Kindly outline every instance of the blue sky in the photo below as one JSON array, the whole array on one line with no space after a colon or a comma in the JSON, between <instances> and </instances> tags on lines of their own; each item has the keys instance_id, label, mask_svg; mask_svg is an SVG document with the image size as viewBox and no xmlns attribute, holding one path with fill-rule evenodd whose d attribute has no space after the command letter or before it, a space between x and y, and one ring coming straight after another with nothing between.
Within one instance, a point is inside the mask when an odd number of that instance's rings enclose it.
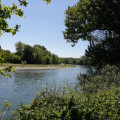
<instances>
[{"instance_id":1,"label":"blue sky","mask_svg":"<svg viewBox=\"0 0 120 120\"><path fill-rule=\"evenodd\" d=\"M64 40L62 31L66 30L65 29L64 21L65 17L65 11L68 7L69 6L74 5L79 0L52 0L51 4L49 5L45 4L47 3L40 0L30 0L29 3L29 5L25 8L23 8L25 12L25 18L20 18L18 19L13 16L11 20L9 20L9 24L12 26L13 26L17 23L21 25L21 27L19 31L16 35L12 36L10 34L6 34L6 33L1 37L0 38L0 44L3 49L10 50L11 52L15 52L15 43L19 41L20 41L27 44L32 45L38 44L43 45L50 51L53 53L57 54L60 57L71 57L78 58L83 55L84 55L85 49L87 48L88 42L86 41L79 40L78 44L74 47L71 47L71 43L66 43L66 40ZM10 5L10 4L12 0L4 0L4 4L6 4Z\"/></svg>"}]
</instances>

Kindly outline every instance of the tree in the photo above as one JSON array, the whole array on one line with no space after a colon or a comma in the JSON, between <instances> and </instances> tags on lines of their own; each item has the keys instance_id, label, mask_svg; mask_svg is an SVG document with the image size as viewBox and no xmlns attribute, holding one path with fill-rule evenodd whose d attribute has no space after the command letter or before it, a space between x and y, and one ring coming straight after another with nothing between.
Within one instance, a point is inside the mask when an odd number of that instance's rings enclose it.
<instances>
[{"instance_id":1,"label":"tree","mask_svg":"<svg viewBox=\"0 0 120 120\"><path fill-rule=\"evenodd\" d=\"M34 57L34 63L37 64L43 64L44 60L43 58L45 54L45 51L43 50L43 46L38 45L34 45L33 49L34 53L33 51Z\"/></svg>"},{"instance_id":2,"label":"tree","mask_svg":"<svg viewBox=\"0 0 120 120\"><path fill-rule=\"evenodd\" d=\"M59 57L57 55L53 54L52 57L52 64L59 64L60 62Z\"/></svg>"},{"instance_id":3,"label":"tree","mask_svg":"<svg viewBox=\"0 0 120 120\"><path fill-rule=\"evenodd\" d=\"M24 45L24 48L22 60L27 62L28 64L32 64L33 62L33 57L34 59L33 52L33 48L29 45Z\"/></svg>"},{"instance_id":4,"label":"tree","mask_svg":"<svg viewBox=\"0 0 120 120\"><path fill-rule=\"evenodd\" d=\"M119 64L120 62L120 40L118 39L106 38L105 40L100 42L100 43L95 44L94 42L89 45L88 48L85 53L86 53L87 56L93 65L98 65L113 64Z\"/></svg>"},{"instance_id":5,"label":"tree","mask_svg":"<svg viewBox=\"0 0 120 120\"><path fill-rule=\"evenodd\" d=\"M112 56L113 51L110 50L114 50L117 54L116 56L120 56L120 53L117 51L120 50L120 42L117 41L120 41L120 1L118 0L108 0L110 1L104 0L80 0L77 4L71 7L68 7L68 8L65 13L66 15L65 24L66 28L64 32L63 31L64 37L68 42L72 42L74 47L74 45L80 40L78 39L87 40L88 40L90 44L86 53L90 58L91 56L87 54L91 52L90 49L91 51L90 47L93 50L91 54L94 56L95 60L99 58L97 53L95 53L99 50L95 51L98 46L103 52L104 50L110 55L108 56ZM113 61L110 59L113 58L111 57L108 61L104 59L105 63L108 63L113 64L109 61ZM115 58L117 59L117 63L119 63L120 61L120 57ZM104 58L104 54L100 57L103 58ZM101 64L103 62L102 60ZM117 49L116 47L117 44ZM108 42L109 40L109 44ZM114 46L113 44L114 42Z\"/></svg>"},{"instance_id":6,"label":"tree","mask_svg":"<svg viewBox=\"0 0 120 120\"><path fill-rule=\"evenodd\" d=\"M27 44L25 44L19 41L19 43L18 41L15 45L16 49L16 53L14 54L12 54L12 61L15 61L15 64L18 60L18 63L26 61L28 64L53 64L51 63L55 64L59 64L60 62L60 60L58 56L54 54L50 54L52 53L46 49L48 48L43 47L45 46L37 45L31 46ZM3 50L2 50L3 52L5 51Z\"/></svg>"},{"instance_id":7,"label":"tree","mask_svg":"<svg viewBox=\"0 0 120 120\"><path fill-rule=\"evenodd\" d=\"M110 1L102 0L80 0L76 5L72 7L68 7L68 10L66 10L66 15L65 24L67 28L66 29L63 33L65 38L69 42L77 43L79 39L87 40L91 41L91 39L95 41L97 38L97 40L100 39L98 35L96 36L95 32L99 33L100 32L103 36L104 37L108 36L117 37L120 35L120 28L119 30L120 24L120 4L119 0L108 0Z\"/></svg>"},{"instance_id":8,"label":"tree","mask_svg":"<svg viewBox=\"0 0 120 120\"><path fill-rule=\"evenodd\" d=\"M80 65L91 65L91 60L90 62L89 58L84 55L85 56L81 56L79 62Z\"/></svg>"},{"instance_id":9,"label":"tree","mask_svg":"<svg viewBox=\"0 0 120 120\"><path fill-rule=\"evenodd\" d=\"M24 44L23 43L19 41L19 43L18 41L15 45L16 49L16 54L20 56L22 56L24 49Z\"/></svg>"},{"instance_id":10,"label":"tree","mask_svg":"<svg viewBox=\"0 0 120 120\"><path fill-rule=\"evenodd\" d=\"M21 59L19 55L13 54L12 53L11 61L9 62L14 63L20 63Z\"/></svg>"},{"instance_id":11,"label":"tree","mask_svg":"<svg viewBox=\"0 0 120 120\"><path fill-rule=\"evenodd\" d=\"M17 25L13 28L9 27L9 25L7 21L7 20L12 18L10 17L14 14L16 16L23 17L24 13L24 11L23 10L18 8L18 7L14 2L13 5L11 7L6 5L1 5L1 0L0 1L0 14L1 12L0 17L0 36L5 32L13 34L12 35L16 34L16 33L18 30L20 26L21 25ZM18 0L21 6L25 6L26 7L28 3L27 4L26 0Z\"/></svg>"},{"instance_id":12,"label":"tree","mask_svg":"<svg viewBox=\"0 0 120 120\"><path fill-rule=\"evenodd\" d=\"M52 62L52 58L48 55L44 58L46 58L46 64L51 64Z\"/></svg>"}]
</instances>

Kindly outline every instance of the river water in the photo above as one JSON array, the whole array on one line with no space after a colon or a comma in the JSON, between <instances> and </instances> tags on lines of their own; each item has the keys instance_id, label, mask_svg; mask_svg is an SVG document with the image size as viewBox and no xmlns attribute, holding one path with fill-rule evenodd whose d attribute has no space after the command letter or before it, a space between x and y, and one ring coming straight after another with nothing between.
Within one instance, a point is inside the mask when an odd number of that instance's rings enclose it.
<instances>
[{"instance_id":1,"label":"river water","mask_svg":"<svg viewBox=\"0 0 120 120\"><path fill-rule=\"evenodd\" d=\"M6 120L7 119L9 118L10 112L15 110L19 107L20 103L27 104L34 98L36 93L40 92L41 88L42 87L46 85L46 83L53 84L57 83L57 85L65 85L65 83L70 83L73 87L77 82L77 75L81 73L85 73L87 69L85 66L77 66L73 68L66 68L51 70L18 70L14 73L11 73L12 77L11 78L0 75L0 109L2 105L2 103L5 99L6 100L13 104L9 113L8 111L8 114L4 115Z\"/></svg>"}]
</instances>

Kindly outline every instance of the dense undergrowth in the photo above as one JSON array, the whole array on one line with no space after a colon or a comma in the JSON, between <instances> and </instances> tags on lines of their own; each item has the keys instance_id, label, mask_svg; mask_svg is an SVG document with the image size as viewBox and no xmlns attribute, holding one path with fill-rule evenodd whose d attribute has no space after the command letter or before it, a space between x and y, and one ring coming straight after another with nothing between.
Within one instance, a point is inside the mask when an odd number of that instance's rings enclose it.
<instances>
[{"instance_id":1,"label":"dense undergrowth","mask_svg":"<svg viewBox=\"0 0 120 120\"><path fill-rule=\"evenodd\" d=\"M106 65L106 66L102 68L96 69L96 71L93 69L89 69L87 73L85 74L80 74L78 77L79 83L82 88L83 91L87 93L97 93L98 90L103 90L104 88L104 90L114 86L115 87L120 87L120 69L119 67Z\"/></svg>"},{"instance_id":2,"label":"dense undergrowth","mask_svg":"<svg viewBox=\"0 0 120 120\"><path fill-rule=\"evenodd\" d=\"M39 93L33 101L28 105L21 105L18 110L17 110L13 113L12 120L63 120L116 120L120 119L120 87L119 89L120 81L120 75L119 68L114 66L107 66L96 72L87 73L89 74L79 76L79 79L82 90L80 90L76 88L74 89L69 87L66 89L61 88L61 90L53 89L52 88L48 89L48 88Z\"/></svg>"}]
</instances>

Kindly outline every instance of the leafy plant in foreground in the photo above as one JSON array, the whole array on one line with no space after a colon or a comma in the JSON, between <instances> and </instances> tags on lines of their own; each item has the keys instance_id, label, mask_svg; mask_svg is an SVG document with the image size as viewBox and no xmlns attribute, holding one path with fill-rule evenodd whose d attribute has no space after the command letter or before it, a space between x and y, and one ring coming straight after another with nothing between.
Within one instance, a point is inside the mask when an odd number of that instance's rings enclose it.
<instances>
[{"instance_id":1,"label":"leafy plant in foreground","mask_svg":"<svg viewBox=\"0 0 120 120\"><path fill-rule=\"evenodd\" d=\"M97 94L90 94L86 95L84 92L74 89L70 89L59 91L52 91L47 89L41 92L37 95L35 99L33 99L29 105L20 105L19 109L18 109L14 112L12 120L113 120L120 119L120 88L112 87L108 88L110 89L102 90L98 90Z\"/></svg>"},{"instance_id":2,"label":"leafy plant in foreground","mask_svg":"<svg viewBox=\"0 0 120 120\"><path fill-rule=\"evenodd\" d=\"M7 101L4 101L3 104L3 108L0 109L0 120L2 120L4 112L10 109L10 108L12 104Z\"/></svg>"}]
</instances>

